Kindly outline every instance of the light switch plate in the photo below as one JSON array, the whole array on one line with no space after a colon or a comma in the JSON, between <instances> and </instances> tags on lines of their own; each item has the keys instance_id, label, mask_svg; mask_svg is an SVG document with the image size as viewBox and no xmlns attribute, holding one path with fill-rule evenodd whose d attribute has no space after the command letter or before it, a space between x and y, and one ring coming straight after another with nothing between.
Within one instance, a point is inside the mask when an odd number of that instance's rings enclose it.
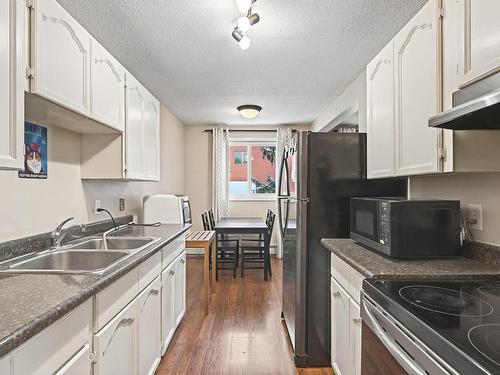
<instances>
[{"instance_id":1,"label":"light switch plate","mask_svg":"<svg viewBox=\"0 0 500 375\"><path fill-rule=\"evenodd\" d=\"M124 211L125 209L125 199L123 198L119 198L119 209L120 211Z\"/></svg>"},{"instance_id":2,"label":"light switch plate","mask_svg":"<svg viewBox=\"0 0 500 375\"><path fill-rule=\"evenodd\" d=\"M483 229L483 224L482 205L474 204L469 204L468 207L468 216L469 228L472 230L477 230L482 231Z\"/></svg>"}]
</instances>

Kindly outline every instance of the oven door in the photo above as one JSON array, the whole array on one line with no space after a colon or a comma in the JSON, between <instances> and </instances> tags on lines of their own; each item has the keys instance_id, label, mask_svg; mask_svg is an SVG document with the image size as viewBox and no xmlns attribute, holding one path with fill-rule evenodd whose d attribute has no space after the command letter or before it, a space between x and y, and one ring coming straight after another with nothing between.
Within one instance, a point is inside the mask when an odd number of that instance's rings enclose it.
<instances>
[{"instance_id":1,"label":"oven door","mask_svg":"<svg viewBox=\"0 0 500 375\"><path fill-rule=\"evenodd\" d=\"M379 229L378 220L378 202L374 200L352 198L350 202L350 226L351 238L361 242L369 246L373 246L378 244L379 240L378 227Z\"/></svg>"},{"instance_id":2,"label":"oven door","mask_svg":"<svg viewBox=\"0 0 500 375\"><path fill-rule=\"evenodd\" d=\"M414 335L398 323L377 304L370 299L363 290L361 304L361 314L363 322L362 333L362 356L361 373L373 375L448 375L457 373L445 363L430 349Z\"/></svg>"}]
</instances>

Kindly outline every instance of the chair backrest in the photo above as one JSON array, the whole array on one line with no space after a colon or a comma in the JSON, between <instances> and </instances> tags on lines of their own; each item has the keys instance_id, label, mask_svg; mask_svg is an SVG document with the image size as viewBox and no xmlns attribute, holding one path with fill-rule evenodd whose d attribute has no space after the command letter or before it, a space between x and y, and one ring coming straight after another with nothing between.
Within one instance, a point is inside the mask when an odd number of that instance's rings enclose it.
<instances>
[{"instance_id":1,"label":"chair backrest","mask_svg":"<svg viewBox=\"0 0 500 375\"><path fill-rule=\"evenodd\" d=\"M203 212L201 216L202 216L202 221L204 230L207 231L211 230L208 217L208 213L207 212Z\"/></svg>"},{"instance_id":2,"label":"chair backrest","mask_svg":"<svg viewBox=\"0 0 500 375\"><path fill-rule=\"evenodd\" d=\"M267 222L268 230L269 237L273 236L272 235L274 225L276 216L270 209L269 218Z\"/></svg>"},{"instance_id":3,"label":"chair backrest","mask_svg":"<svg viewBox=\"0 0 500 375\"><path fill-rule=\"evenodd\" d=\"M267 210L266 219L266 225L270 224L269 223L269 220L272 212L271 209L269 209Z\"/></svg>"},{"instance_id":4,"label":"chair backrest","mask_svg":"<svg viewBox=\"0 0 500 375\"><path fill-rule=\"evenodd\" d=\"M211 230L214 230L215 226L215 222L213 210L211 209L209 209L208 213L209 221L211 228Z\"/></svg>"}]
</instances>

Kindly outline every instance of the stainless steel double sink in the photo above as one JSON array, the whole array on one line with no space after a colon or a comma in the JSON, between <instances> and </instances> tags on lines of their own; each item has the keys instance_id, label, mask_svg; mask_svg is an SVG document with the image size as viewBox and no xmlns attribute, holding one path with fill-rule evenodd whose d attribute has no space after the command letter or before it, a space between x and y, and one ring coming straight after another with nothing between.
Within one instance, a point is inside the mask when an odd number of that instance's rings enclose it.
<instances>
[{"instance_id":1,"label":"stainless steel double sink","mask_svg":"<svg viewBox=\"0 0 500 375\"><path fill-rule=\"evenodd\" d=\"M104 272L116 264L144 249L160 238L150 237L132 238L112 237L103 236L86 238L74 243L58 248L50 249L39 253L31 254L9 260L0 264L0 273L57 273L98 274Z\"/></svg>"}]
</instances>

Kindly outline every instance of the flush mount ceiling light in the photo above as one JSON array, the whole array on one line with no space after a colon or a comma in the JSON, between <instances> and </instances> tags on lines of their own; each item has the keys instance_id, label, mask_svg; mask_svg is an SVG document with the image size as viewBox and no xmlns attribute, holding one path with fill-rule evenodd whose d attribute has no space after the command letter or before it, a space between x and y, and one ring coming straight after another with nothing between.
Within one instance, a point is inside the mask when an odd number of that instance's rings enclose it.
<instances>
[{"instance_id":1,"label":"flush mount ceiling light","mask_svg":"<svg viewBox=\"0 0 500 375\"><path fill-rule=\"evenodd\" d=\"M251 5L257 0L237 0L236 2L238 7L243 13L247 12L246 16L239 17L237 21L237 25L232 33L233 38L237 41L240 47L244 50L248 49L250 47L251 41L248 37L243 34L249 31L251 27L260 21L260 17L257 13L252 13Z\"/></svg>"},{"instance_id":2,"label":"flush mount ceiling light","mask_svg":"<svg viewBox=\"0 0 500 375\"><path fill-rule=\"evenodd\" d=\"M237 109L242 117L249 119L253 119L253 118L257 117L262 109L263 108L257 105L243 105L238 107L237 108Z\"/></svg>"}]
</instances>

